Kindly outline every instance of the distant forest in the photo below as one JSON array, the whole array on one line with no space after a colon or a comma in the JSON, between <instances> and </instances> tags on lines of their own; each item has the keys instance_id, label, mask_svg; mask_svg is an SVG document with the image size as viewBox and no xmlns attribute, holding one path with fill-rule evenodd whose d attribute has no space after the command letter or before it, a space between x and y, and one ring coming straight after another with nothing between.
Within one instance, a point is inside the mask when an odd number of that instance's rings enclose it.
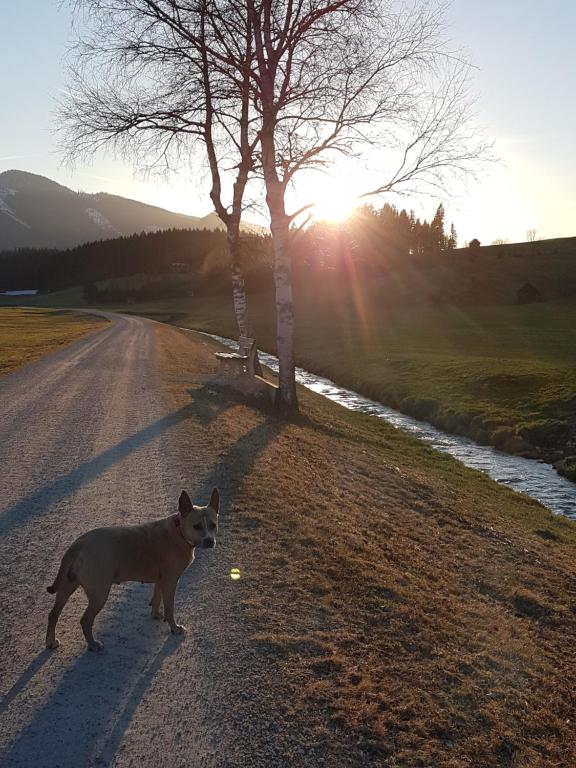
<instances>
[{"instance_id":1,"label":"distant forest","mask_svg":"<svg viewBox=\"0 0 576 768\"><path fill-rule=\"evenodd\" d=\"M531 279L544 295L565 295L574 291L573 256L576 249L574 239L481 247L476 239L466 248L457 248L457 236L453 225L447 228L443 205L439 205L431 221L421 220L411 212L386 204L379 208L364 206L346 221L336 223L318 222L302 230L294 229L292 242L295 288L320 281L341 283L344 289L351 276L386 291L391 278L403 288L403 296L408 299L411 286L419 284L432 301L444 300L469 301L514 300L515 292ZM230 292L230 278L225 236L221 231L172 229L154 233L141 234L90 243L67 250L27 249L0 253L0 290L37 289L41 292L50 292L80 285L87 301L97 303L146 300L181 295L204 295ZM243 240L243 266L248 291L272 291L272 257L269 237L245 234ZM551 270L547 258L555 254L568 261ZM495 275L506 272L505 283ZM502 269L502 259L508 259L507 269ZM524 264L517 261L518 257L528 257Z\"/></svg>"},{"instance_id":2,"label":"distant forest","mask_svg":"<svg viewBox=\"0 0 576 768\"><path fill-rule=\"evenodd\" d=\"M173 272L186 272L199 292L227 290L227 269L224 233L219 231L172 229L154 233L146 233L90 243L67 250L49 249L22 249L0 253L0 290L32 288L45 292L139 274L158 275ZM444 231L444 208L440 206L432 222L421 221L405 211L398 211L389 204L378 210L370 207L361 208L346 224L315 224L304 232L295 233L293 243L295 264L333 267L344 254L348 258L378 267L383 260L398 257L431 255L457 247L454 228L448 237ZM271 253L267 237L246 234L244 238L244 266L248 284L265 283L271 279Z\"/></svg>"},{"instance_id":3,"label":"distant forest","mask_svg":"<svg viewBox=\"0 0 576 768\"><path fill-rule=\"evenodd\" d=\"M295 238L295 262L330 268L344 261L355 261L369 271L379 271L393 263L429 263L453 252L457 246L457 235L453 224L446 232L444 205L440 204L431 222L417 218L414 213L386 204L379 209L369 205L361 207L346 221L337 223L319 222L306 229L299 238Z\"/></svg>"},{"instance_id":4,"label":"distant forest","mask_svg":"<svg viewBox=\"0 0 576 768\"><path fill-rule=\"evenodd\" d=\"M192 282L196 291L219 291L229 287L225 234L221 231L172 229L153 233L146 233L90 243L66 250L48 249L20 249L15 251L0 253L0 290L29 288L49 292L79 285L87 286L133 275L146 275L156 278L161 275L181 274L186 276L185 284ZM246 264L249 268L255 259L264 264L261 254L266 245L264 238L252 235L245 235Z\"/></svg>"}]
</instances>

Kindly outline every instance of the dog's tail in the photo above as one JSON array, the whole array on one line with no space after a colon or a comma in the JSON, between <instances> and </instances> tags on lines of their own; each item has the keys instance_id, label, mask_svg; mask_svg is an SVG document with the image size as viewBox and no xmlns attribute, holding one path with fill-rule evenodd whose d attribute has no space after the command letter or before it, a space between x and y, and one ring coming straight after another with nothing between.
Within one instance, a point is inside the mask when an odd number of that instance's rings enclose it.
<instances>
[{"instance_id":1,"label":"dog's tail","mask_svg":"<svg viewBox=\"0 0 576 768\"><path fill-rule=\"evenodd\" d=\"M64 581L66 579L73 580L73 576L71 572L71 567L75 558L75 552L70 549L65 553L56 577L52 585L45 588L50 595L56 593Z\"/></svg>"}]
</instances>

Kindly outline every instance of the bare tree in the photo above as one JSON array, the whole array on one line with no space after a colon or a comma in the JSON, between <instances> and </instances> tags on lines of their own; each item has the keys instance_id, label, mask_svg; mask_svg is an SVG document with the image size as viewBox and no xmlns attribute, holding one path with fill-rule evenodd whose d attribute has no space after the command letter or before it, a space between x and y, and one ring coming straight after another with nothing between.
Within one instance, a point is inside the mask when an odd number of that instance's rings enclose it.
<instances>
[{"instance_id":1,"label":"bare tree","mask_svg":"<svg viewBox=\"0 0 576 768\"><path fill-rule=\"evenodd\" d=\"M240 335L250 335L248 311L241 260L241 220L249 177L253 169L258 138L250 113L249 77L253 43L248 26L233 41L235 70L227 70L211 57L215 31L207 11L208 0L193 3L138 0L73 0L81 30L72 54L67 96L62 102L59 115L64 134L62 143L69 159L89 156L100 148L109 147L129 155L137 166L151 168L179 166L201 144L211 180L210 197L218 216L225 226L231 267L234 307ZM229 206L224 203L223 174L234 175Z\"/></svg>"},{"instance_id":2,"label":"bare tree","mask_svg":"<svg viewBox=\"0 0 576 768\"><path fill-rule=\"evenodd\" d=\"M327 166L339 155L358 157L387 153L388 173L383 172L380 183L363 193L362 198L417 185L439 190L450 176L471 169L484 149L469 127L470 109L467 85L468 65L444 45L442 6L419 1L410 6L391 0L222 0L220 14L241 28L247 15L254 39L256 65L252 74L253 101L260 117L261 163L273 239L277 318L277 346L280 365L279 379L283 407L288 411L297 407L294 371L290 230L295 221L314 205L312 200L293 212L286 211L286 190L303 171Z\"/></svg>"},{"instance_id":3,"label":"bare tree","mask_svg":"<svg viewBox=\"0 0 576 768\"><path fill-rule=\"evenodd\" d=\"M470 129L466 63L445 45L443 37L443 4L418 0L408 7L398 0L166 0L78 0L84 4L106 10L112 19L122 8L129 8L131 25L136 25L131 44L118 49L121 63L128 59L137 69L143 53L148 54L148 22L164 24L161 45L152 49L152 60L160 66L184 48L195 63L199 56L203 93L211 93L189 116L212 114L221 132L216 146L239 148L229 126L245 125L250 148L260 145L252 170L260 170L265 189L273 241L279 366L280 404L285 411L296 410L290 241L292 228L312 208L313 200L290 212L286 208L286 191L303 172L328 166L339 156L387 158L378 182L360 196L381 195L394 189L442 188L450 176L471 169L483 150ZM213 195L219 193L218 179L213 177ZM203 138L207 133L204 120L198 120ZM190 77L177 68L176 80ZM102 37L114 39L114 30L108 30ZM197 90L182 83L184 93ZM159 117L152 115L154 128Z\"/></svg>"}]
</instances>

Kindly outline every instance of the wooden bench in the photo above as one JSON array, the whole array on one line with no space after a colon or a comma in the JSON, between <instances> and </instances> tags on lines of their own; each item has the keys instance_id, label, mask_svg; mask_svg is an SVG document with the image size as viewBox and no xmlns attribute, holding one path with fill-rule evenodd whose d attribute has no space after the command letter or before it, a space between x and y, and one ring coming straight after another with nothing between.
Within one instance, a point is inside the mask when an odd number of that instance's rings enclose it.
<instances>
[{"instance_id":1,"label":"wooden bench","mask_svg":"<svg viewBox=\"0 0 576 768\"><path fill-rule=\"evenodd\" d=\"M226 374L238 375L247 374L251 376L255 376L255 362L257 349L255 340L245 336L240 336L238 343L239 348L238 352L224 352L214 353L220 365L220 371Z\"/></svg>"}]
</instances>

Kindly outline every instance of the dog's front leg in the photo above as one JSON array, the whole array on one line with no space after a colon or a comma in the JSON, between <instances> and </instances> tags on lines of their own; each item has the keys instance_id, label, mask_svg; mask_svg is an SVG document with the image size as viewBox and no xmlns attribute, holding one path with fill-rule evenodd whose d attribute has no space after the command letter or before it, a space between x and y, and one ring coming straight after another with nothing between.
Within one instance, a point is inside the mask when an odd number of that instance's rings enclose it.
<instances>
[{"instance_id":1,"label":"dog's front leg","mask_svg":"<svg viewBox=\"0 0 576 768\"><path fill-rule=\"evenodd\" d=\"M174 579L166 580L161 583L161 588L164 607L164 620L167 621L173 634L183 634L185 631L185 627L176 623L174 617L174 606L175 594L178 578Z\"/></svg>"},{"instance_id":2,"label":"dog's front leg","mask_svg":"<svg viewBox=\"0 0 576 768\"><path fill-rule=\"evenodd\" d=\"M158 620L162 619L163 615L160 610L161 606L162 596L162 592L158 581L154 586L153 594L150 602L151 608L151 615L153 619Z\"/></svg>"}]
</instances>

